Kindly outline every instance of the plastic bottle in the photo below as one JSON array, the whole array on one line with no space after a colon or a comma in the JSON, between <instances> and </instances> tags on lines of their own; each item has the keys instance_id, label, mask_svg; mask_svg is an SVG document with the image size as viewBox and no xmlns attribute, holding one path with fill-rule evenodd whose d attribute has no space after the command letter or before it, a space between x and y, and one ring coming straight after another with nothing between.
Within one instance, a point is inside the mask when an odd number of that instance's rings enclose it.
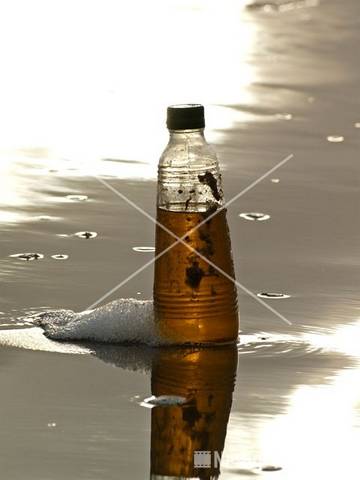
<instances>
[{"instance_id":1,"label":"plastic bottle","mask_svg":"<svg viewBox=\"0 0 360 480\"><path fill-rule=\"evenodd\" d=\"M167 109L167 124L170 134L169 142L160 159L158 169L157 220L164 228L156 225L156 256L167 250L155 263L154 290L155 318L161 335L173 343L193 343L234 342L238 336L238 316L236 288L232 280L234 273L229 230L227 223L219 164L215 152L204 138L204 107L200 105L173 105ZM180 243L170 234L171 232L182 239L185 244ZM216 267L225 272L225 277Z\"/></svg>"}]
</instances>

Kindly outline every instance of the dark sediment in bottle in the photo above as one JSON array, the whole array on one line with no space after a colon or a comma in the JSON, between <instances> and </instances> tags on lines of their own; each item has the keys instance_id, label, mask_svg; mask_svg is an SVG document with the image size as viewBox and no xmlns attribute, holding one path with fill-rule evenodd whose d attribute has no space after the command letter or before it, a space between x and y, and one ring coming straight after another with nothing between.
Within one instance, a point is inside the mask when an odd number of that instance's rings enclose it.
<instances>
[{"instance_id":1,"label":"dark sediment in bottle","mask_svg":"<svg viewBox=\"0 0 360 480\"><path fill-rule=\"evenodd\" d=\"M204 223L210 212L169 211L158 207L156 220L178 237L182 237L188 232L202 223L202 225L184 238L184 242L210 261L212 265L182 244L178 243L157 260L155 264L154 298L155 316L160 332L166 338L177 343L193 343L228 342L236 340L238 335L238 317L236 287L233 282L214 267L215 265L233 279L234 271L231 252L230 237L224 209ZM156 256L176 242L175 238L158 226L156 226Z\"/></svg>"}]
</instances>

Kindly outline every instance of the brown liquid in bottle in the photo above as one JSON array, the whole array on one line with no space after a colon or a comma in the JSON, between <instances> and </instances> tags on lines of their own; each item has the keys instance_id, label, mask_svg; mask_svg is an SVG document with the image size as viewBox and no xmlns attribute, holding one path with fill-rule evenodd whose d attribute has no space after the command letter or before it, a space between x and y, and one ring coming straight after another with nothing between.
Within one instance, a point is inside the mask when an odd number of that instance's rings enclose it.
<instances>
[{"instance_id":1,"label":"brown liquid in bottle","mask_svg":"<svg viewBox=\"0 0 360 480\"><path fill-rule=\"evenodd\" d=\"M184 245L178 243L155 262L154 296L155 316L160 332L166 338L174 342L182 343L232 342L238 338L238 317L236 289L232 281L227 278ZM184 239L186 243L211 261L234 279L234 271L231 253L230 238L225 208ZM158 208L157 213L157 220L180 238L207 218L206 212L176 212ZM177 241L157 225L156 230L156 256Z\"/></svg>"}]
</instances>

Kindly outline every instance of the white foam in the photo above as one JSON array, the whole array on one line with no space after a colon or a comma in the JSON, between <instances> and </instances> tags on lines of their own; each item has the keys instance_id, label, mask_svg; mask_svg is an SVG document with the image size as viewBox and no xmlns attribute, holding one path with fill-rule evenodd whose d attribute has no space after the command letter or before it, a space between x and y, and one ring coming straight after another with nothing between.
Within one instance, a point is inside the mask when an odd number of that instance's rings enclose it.
<instances>
[{"instance_id":1,"label":"white foam","mask_svg":"<svg viewBox=\"0 0 360 480\"><path fill-rule=\"evenodd\" d=\"M34 323L41 326L45 331L46 336L55 340L83 340L112 343L139 343L151 345L157 345L166 343L160 336L155 325L152 300L139 300L130 298L128 299L119 299L93 310L76 313L70 310L59 310L42 313L37 316Z\"/></svg>"},{"instance_id":2,"label":"white foam","mask_svg":"<svg viewBox=\"0 0 360 480\"><path fill-rule=\"evenodd\" d=\"M70 342L57 342L45 337L41 328L29 327L31 328L10 328L5 330L1 328L0 331L0 347L11 347L37 351L51 352L55 353L72 354L89 354L93 353L91 349L85 345L77 345Z\"/></svg>"}]
</instances>

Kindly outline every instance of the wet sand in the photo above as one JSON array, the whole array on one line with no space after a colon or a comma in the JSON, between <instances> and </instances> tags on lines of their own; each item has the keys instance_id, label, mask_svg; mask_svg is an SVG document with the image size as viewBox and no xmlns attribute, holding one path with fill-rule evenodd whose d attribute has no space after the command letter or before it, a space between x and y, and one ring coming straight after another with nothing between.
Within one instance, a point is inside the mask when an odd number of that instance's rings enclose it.
<instances>
[{"instance_id":1,"label":"wet sand","mask_svg":"<svg viewBox=\"0 0 360 480\"><path fill-rule=\"evenodd\" d=\"M202 3L195 11L172 5L158 22L165 25L176 17L192 19L191 30L199 18L203 20L204 60L212 59L192 85L181 72L173 87L179 97L173 98L171 87L143 106L147 128L135 128L136 120L122 106L121 73L110 68L111 58L105 60L116 86L90 83L74 108L74 118L56 119L60 104L55 103L48 123L42 119L49 90L37 98L40 112L33 122L20 116L19 124L3 115L4 139L1 148L0 279L1 407L0 460L2 474L7 480L149 478L152 411L139 405L154 389L153 351L147 348L92 345L66 345L47 340L38 329L29 329L23 318L38 311L57 308L83 310L152 257L152 252L133 251L133 247L154 246L154 226L91 176L101 174L117 189L151 214L155 215L156 161L165 142L164 106L191 95L208 106L208 139L215 144L222 165L226 198L230 199L292 152L295 157L228 208L228 213L237 278L252 292L277 292L289 294L290 298L266 301L292 322L290 327L243 292L239 291L241 332L236 379L221 466L221 478L322 478L352 477L357 468L356 446L360 438L359 381L359 311L358 292L359 184L358 149L360 141L360 102L358 97L359 67L356 47L360 8L355 1L324 1L318 5L274 13L258 9L217 12L212 16ZM150 266L105 301L120 297L151 298L153 270ZM260 212L271 215L267 221L250 221L238 216L244 212ZM8 257L19 252L43 253L44 259L26 261ZM156 82L170 83L164 65L157 78L152 72L148 80L150 92ZM212 39L213 28L224 23L229 27L217 44ZM59 134L33 136L48 124L49 132L60 126ZM84 231L98 232L96 238L84 239L72 235ZM92 111L81 109L93 88ZM274 473L260 471L266 465L283 467ZM155 55L155 66L163 65L162 49ZM193 51L188 58L192 68L199 68ZM137 102L136 92L131 94L126 108ZM87 195L87 200L68 199L67 195ZM71 89L74 98L83 91L80 85ZM344 136L344 141L328 141L328 136ZM52 259L56 253L70 256L65 260ZM177 62L170 58L168 68L175 68ZM136 45L128 56L140 54ZM155 50L157 40L148 40ZM163 11L160 2L153 7Z\"/></svg>"}]
</instances>

